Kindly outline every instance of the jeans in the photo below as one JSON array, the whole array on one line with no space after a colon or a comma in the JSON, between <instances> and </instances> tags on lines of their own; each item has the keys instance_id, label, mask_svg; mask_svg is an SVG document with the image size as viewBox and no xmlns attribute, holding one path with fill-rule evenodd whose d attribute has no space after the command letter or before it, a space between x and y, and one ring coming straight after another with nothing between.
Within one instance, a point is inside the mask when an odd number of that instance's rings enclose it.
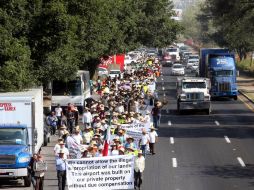
<instances>
[{"instance_id":1,"label":"jeans","mask_svg":"<svg viewBox=\"0 0 254 190\"><path fill-rule=\"evenodd\" d=\"M65 190L66 180L66 171L61 171L57 170L58 185L58 189L61 190Z\"/></svg>"},{"instance_id":2,"label":"jeans","mask_svg":"<svg viewBox=\"0 0 254 190\"><path fill-rule=\"evenodd\" d=\"M146 145L141 145L140 149L142 150L142 153L145 158L146 156Z\"/></svg>"},{"instance_id":3,"label":"jeans","mask_svg":"<svg viewBox=\"0 0 254 190\"><path fill-rule=\"evenodd\" d=\"M72 134L73 129L75 126L75 120L73 119L67 119L67 125L70 132Z\"/></svg>"},{"instance_id":4,"label":"jeans","mask_svg":"<svg viewBox=\"0 0 254 190\"><path fill-rule=\"evenodd\" d=\"M156 143L149 143L150 152L151 154L155 154L154 149L154 144Z\"/></svg>"},{"instance_id":5,"label":"jeans","mask_svg":"<svg viewBox=\"0 0 254 190\"><path fill-rule=\"evenodd\" d=\"M153 116L153 124L155 128L158 128L158 123L160 119L160 117L158 116Z\"/></svg>"},{"instance_id":6,"label":"jeans","mask_svg":"<svg viewBox=\"0 0 254 190\"><path fill-rule=\"evenodd\" d=\"M142 172L138 171L137 173L134 169L134 185L135 187L139 187L140 188L142 184Z\"/></svg>"},{"instance_id":7,"label":"jeans","mask_svg":"<svg viewBox=\"0 0 254 190\"><path fill-rule=\"evenodd\" d=\"M36 182L35 185L35 190L43 190L43 187L44 177L35 177Z\"/></svg>"}]
</instances>

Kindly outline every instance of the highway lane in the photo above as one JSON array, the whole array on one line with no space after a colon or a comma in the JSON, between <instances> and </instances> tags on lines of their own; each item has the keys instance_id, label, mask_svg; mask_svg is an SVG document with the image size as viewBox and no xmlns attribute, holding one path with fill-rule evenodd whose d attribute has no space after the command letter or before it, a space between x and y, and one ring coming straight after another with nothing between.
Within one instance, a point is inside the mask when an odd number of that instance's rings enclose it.
<instances>
[{"instance_id":1,"label":"highway lane","mask_svg":"<svg viewBox=\"0 0 254 190\"><path fill-rule=\"evenodd\" d=\"M158 132L160 136L159 142L156 147L158 153L154 156L148 156L146 163L146 168L144 180L144 189L168 190L210 190L219 189L223 190L240 189L254 189L254 173L253 169L254 155L251 150L254 144L254 113L242 102L243 96L239 101L229 100L218 100L212 102L213 110L211 115L206 115L202 113L187 113L179 116L176 112L175 85L176 77L169 76L170 68L163 68L163 81L159 78L158 83L159 94L162 99L165 91L166 98L171 102L163 108L162 124Z\"/></svg>"},{"instance_id":2,"label":"highway lane","mask_svg":"<svg viewBox=\"0 0 254 190\"><path fill-rule=\"evenodd\" d=\"M163 81L158 78L158 83L159 95L161 99L166 95L167 100L169 100L169 104L163 108L161 126L158 132L160 136L159 142L156 147L156 156L147 155L143 189L148 190L211 190L254 189L254 156L252 148L254 144L254 129L253 125L254 121L253 113L241 100L235 101L231 100L219 101L213 101L213 110L211 115L207 115L203 113L186 113L182 115L178 115L176 111L175 86L176 78L169 75L170 68L163 68ZM57 185L54 156L52 150L55 143L50 143L48 147L44 147L42 152L49 166L45 180L44 190L53 190L57 189ZM20 189L27 190L31 188L23 188L20 180L16 182L7 183L2 181L0 188L13 190ZM243 163L247 167L241 167Z\"/></svg>"}]
</instances>

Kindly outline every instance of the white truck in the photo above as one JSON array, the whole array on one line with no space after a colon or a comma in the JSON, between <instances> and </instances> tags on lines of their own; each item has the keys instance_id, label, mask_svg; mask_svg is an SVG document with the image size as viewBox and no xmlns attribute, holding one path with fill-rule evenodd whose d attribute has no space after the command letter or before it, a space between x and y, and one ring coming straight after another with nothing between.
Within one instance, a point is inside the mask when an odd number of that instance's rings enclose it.
<instances>
[{"instance_id":1,"label":"white truck","mask_svg":"<svg viewBox=\"0 0 254 190\"><path fill-rule=\"evenodd\" d=\"M17 179L21 178L24 179L24 185L28 188L31 184L31 176L28 168L31 158L33 154L38 152L43 144L44 140L43 111L43 92L42 87L38 89L31 89L26 91L20 92L14 92L0 93L0 178L13 179Z\"/></svg>"},{"instance_id":2,"label":"white truck","mask_svg":"<svg viewBox=\"0 0 254 190\"><path fill-rule=\"evenodd\" d=\"M182 110L202 110L209 114L211 113L211 104L209 91L210 87L210 80L207 78L186 77L178 77L177 80L176 89L177 87L177 109L180 114Z\"/></svg>"},{"instance_id":3,"label":"white truck","mask_svg":"<svg viewBox=\"0 0 254 190\"><path fill-rule=\"evenodd\" d=\"M52 84L52 101L51 106L53 110L59 103L61 107L67 107L69 102L70 103L77 107L80 113L82 113L85 106L85 99L89 98L91 97L90 84L90 76L89 71L81 70L79 70L76 75L76 79L67 82L61 81L53 81Z\"/></svg>"}]
</instances>

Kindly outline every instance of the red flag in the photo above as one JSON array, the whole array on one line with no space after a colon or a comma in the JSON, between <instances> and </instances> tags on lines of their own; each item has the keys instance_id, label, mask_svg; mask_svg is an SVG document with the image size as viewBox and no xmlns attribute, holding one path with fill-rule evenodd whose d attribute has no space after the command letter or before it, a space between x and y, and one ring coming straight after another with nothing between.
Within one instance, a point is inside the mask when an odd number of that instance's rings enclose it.
<instances>
[{"instance_id":1,"label":"red flag","mask_svg":"<svg viewBox=\"0 0 254 190\"><path fill-rule=\"evenodd\" d=\"M110 126L108 126L105 138L104 142L104 146L102 154L104 155L102 156L108 156L109 147L110 141L110 135L111 137L110 130Z\"/></svg>"}]
</instances>

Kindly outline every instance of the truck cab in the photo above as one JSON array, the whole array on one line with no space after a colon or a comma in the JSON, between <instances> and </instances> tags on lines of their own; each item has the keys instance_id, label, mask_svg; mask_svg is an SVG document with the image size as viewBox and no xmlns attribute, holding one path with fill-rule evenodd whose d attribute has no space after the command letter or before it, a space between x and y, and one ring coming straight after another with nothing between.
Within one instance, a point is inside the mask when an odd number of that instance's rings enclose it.
<instances>
[{"instance_id":1,"label":"truck cab","mask_svg":"<svg viewBox=\"0 0 254 190\"><path fill-rule=\"evenodd\" d=\"M30 162L31 156L30 150L28 133L27 126L18 124L16 125L0 125L0 177L3 178L12 178L17 179L21 178L24 179L24 185L28 187L29 187L31 183L31 179L30 174L28 171L28 167Z\"/></svg>"},{"instance_id":2,"label":"truck cab","mask_svg":"<svg viewBox=\"0 0 254 190\"><path fill-rule=\"evenodd\" d=\"M206 112L208 114L210 114L211 110L211 104L209 91L210 85L210 80L207 78L186 77L178 77L177 80L176 89L177 87L177 109L180 114L182 110L202 110Z\"/></svg>"},{"instance_id":3,"label":"truck cab","mask_svg":"<svg viewBox=\"0 0 254 190\"><path fill-rule=\"evenodd\" d=\"M199 73L200 77L206 77L210 79L211 81L211 86L210 93L212 98L222 97L226 97L233 98L237 100L238 93L236 80L237 74L237 72L235 64L235 55L229 51L229 49L214 48L209 49L204 48L200 50L200 58Z\"/></svg>"}]
</instances>

